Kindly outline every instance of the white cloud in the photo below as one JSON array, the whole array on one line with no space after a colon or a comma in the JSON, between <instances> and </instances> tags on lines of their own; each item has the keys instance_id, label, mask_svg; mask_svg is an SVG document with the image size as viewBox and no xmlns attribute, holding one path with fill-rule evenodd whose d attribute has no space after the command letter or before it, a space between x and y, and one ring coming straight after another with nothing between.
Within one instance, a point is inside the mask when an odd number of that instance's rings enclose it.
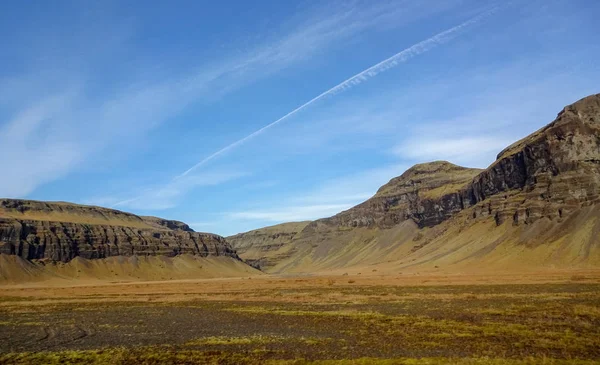
<instances>
[{"instance_id":1,"label":"white cloud","mask_svg":"<svg viewBox=\"0 0 600 365\"><path fill-rule=\"evenodd\" d=\"M122 54L128 50L127 43L134 32L130 25L119 25L118 30L124 29L127 36L106 33L99 20L94 19L94 29L103 31L88 34L94 42L86 42L86 32L81 32L66 46L61 51L56 64L38 64L29 72L0 80L0 95L20 99L1 104L7 113L10 106L13 117L3 124L3 129L30 128L20 138L21 144L9 141L7 135L2 137L2 155L5 162L5 169L12 177L0 180L0 196L24 197L41 185L65 176L91 157L112 146L116 149L132 147L138 137L177 114L196 101L208 102L248 83L311 57L356 35L371 27L380 27L385 19L386 26L398 26L414 21L416 12L424 16L446 7L425 6L411 7L412 12L405 12L407 4L392 2L356 6L342 4L321 8L293 24L284 25L261 43L252 45L238 54L212 60L191 70L163 77L154 72L139 70L138 75L122 81L124 86L110 91L112 97L97 98L93 84L82 83L78 91L79 97L57 103L59 110L45 106L50 99L62 98L61 91L56 89L57 80L87 80L90 67L95 61L96 54L81 52L82 44L98 43L100 39L111 40L102 43L102 54L110 54L115 50ZM164 202L155 206L169 206L167 197L177 195L170 183L154 195ZM54 132L46 140L33 142L32 137L50 130ZM60 61L64 59L77 61L64 64L84 66L67 69ZM44 46L44 42L36 38L36 44Z\"/></svg>"},{"instance_id":2,"label":"white cloud","mask_svg":"<svg viewBox=\"0 0 600 365\"><path fill-rule=\"evenodd\" d=\"M81 159L77 152L80 148L78 141L71 139L68 132L58 127L64 108L70 104L74 98L74 93L70 91L47 98L23 110L0 128L0 154L2 161L3 177L0 181L0 196L22 196L31 192L39 184L51 181L61 176L79 163Z\"/></svg>"},{"instance_id":3,"label":"white cloud","mask_svg":"<svg viewBox=\"0 0 600 365\"><path fill-rule=\"evenodd\" d=\"M255 220L278 223L283 222L312 220L333 215L343 210L350 208L351 204L317 204L319 205L295 206L290 206L279 209L257 210L245 211L229 213L228 218L235 220Z\"/></svg>"},{"instance_id":4,"label":"white cloud","mask_svg":"<svg viewBox=\"0 0 600 365\"><path fill-rule=\"evenodd\" d=\"M183 177L216 158L240 146L244 143L256 137L320 100L337 94L361 84L374 77L408 60L449 41L466 29L478 23L495 12L497 8L492 9L417 43L370 67L354 75L313 98L276 120L266 125L252 133L228 145L204 158L194 165L174 178Z\"/></svg>"},{"instance_id":5,"label":"white cloud","mask_svg":"<svg viewBox=\"0 0 600 365\"><path fill-rule=\"evenodd\" d=\"M220 185L249 175L246 171L234 170L222 170L209 172L187 176L186 178L173 181L167 185L156 188L150 187L141 192L138 192L134 198L113 201L110 207L120 209L124 208L146 210L161 210L171 208L177 205L182 197L191 190L196 188Z\"/></svg>"},{"instance_id":6,"label":"white cloud","mask_svg":"<svg viewBox=\"0 0 600 365\"><path fill-rule=\"evenodd\" d=\"M374 195L378 188L385 184L392 178L401 175L409 166L397 164L376 168L368 169L355 173L324 181L311 190L302 194L297 194L291 200L293 203L310 204L322 203L331 204L341 203L355 205L369 198Z\"/></svg>"},{"instance_id":7,"label":"white cloud","mask_svg":"<svg viewBox=\"0 0 600 365\"><path fill-rule=\"evenodd\" d=\"M464 136L456 138L452 136L446 138L442 137L425 137L416 136L393 148L393 153L402 159L423 162L438 160L446 160L458 164L466 164L475 163L475 166L480 166L488 163L480 161L483 155L487 162L489 154L496 154L502 149L510 144L510 140L506 138L490 136L485 135L483 136Z\"/></svg>"},{"instance_id":8,"label":"white cloud","mask_svg":"<svg viewBox=\"0 0 600 365\"><path fill-rule=\"evenodd\" d=\"M482 68L455 75L449 79L430 84L431 91L453 85L453 87L428 100L429 105L436 105L437 110L423 112L400 132L398 140L390 149L393 155L406 162L417 163L439 160L444 160L464 166L485 168L495 160L497 154L506 147L540 128L553 120L562 107L592 93L589 82L570 69L559 72L552 72L562 63L568 61L549 58L544 62L529 64L522 62L515 62L500 68Z\"/></svg>"},{"instance_id":9,"label":"white cloud","mask_svg":"<svg viewBox=\"0 0 600 365\"><path fill-rule=\"evenodd\" d=\"M292 221L313 220L332 216L342 211L350 208L364 201L373 196L379 187L387 182L393 177L401 175L407 167L395 164L379 168L375 168L324 181L313 187L302 191L284 191L282 195L276 195L269 199L262 198L258 203L258 207L249 200L245 201L246 206L229 212L209 214L202 218L207 220L189 224L194 230L216 232L225 236L262 227L266 225Z\"/></svg>"},{"instance_id":10,"label":"white cloud","mask_svg":"<svg viewBox=\"0 0 600 365\"><path fill-rule=\"evenodd\" d=\"M406 168L401 165L393 165L384 167L372 169L325 181L307 192L294 192L291 198L277 199L265 204L261 204L264 208L242 210L226 214L228 221L233 222L242 220L255 220L264 224L290 221L311 220L332 216L357 204L366 200L375 194L378 188L394 177L402 174ZM287 202L282 205L282 201Z\"/></svg>"}]
</instances>

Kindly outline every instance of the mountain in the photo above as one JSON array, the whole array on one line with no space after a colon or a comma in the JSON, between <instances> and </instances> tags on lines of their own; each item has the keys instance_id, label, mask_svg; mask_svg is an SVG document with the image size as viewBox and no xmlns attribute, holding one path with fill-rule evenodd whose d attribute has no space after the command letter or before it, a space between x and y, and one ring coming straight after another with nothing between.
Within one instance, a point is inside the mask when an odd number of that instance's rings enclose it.
<instances>
[{"instance_id":1,"label":"mountain","mask_svg":"<svg viewBox=\"0 0 600 365\"><path fill-rule=\"evenodd\" d=\"M236 248L237 253L245 258L245 261L254 267L261 269L266 269L292 254L288 251L292 248L288 243L292 242L297 234L303 230L311 221L305 221L303 222L293 222L280 224L230 236L226 238L229 243Z\"/></svg>"},{"instance_id":2,"label":"mountain","mask_svg":"<svg viewBox=\"0 0 600 365\"><path fill-rule=\"evenodd\" d=\"M592 95L564 108L553 122L501 151L494 162L485 170L464 168L442 161L416 165L384 186L369 200L337 215L312 222L286 240L278 242L274 250L286 254L273 254L270 249L250 250L256 243L242 237L253 237L256 231L240 235L234 241L234 247L243 246L248 254L241 257L259 261L267 257L265 269L274 272L329 270L376 265L395 270L452 269L583 267L600 265L600 130L600 94ZM272 227L270 235L279 233Z\"/></svg>"},{"instance_id":3,"label":"mountain","mask_svg":"<svg viewBox=\"0 0 600 365\"><path fill-rule=\"evenodd\" d=\"M406 220L411 219L420 226L433 226L448 218L455 212L461 209L460 200L455 199L455 195L483 170L478 169L464 168L445 161L436 161L429 163L415 165L400 176L395 178L380 188L374 196L365 202L332 217L315 222L313 226L321 224L333 226L350 227L369 227L390 228ZM435 206L439 205L442 209Z\"/></svg>"},{"instance_id":4,"label":"mountain","mask_svg":"<svg viewBox=\"0 0 600 365\"><path fill-rule=\"evenodd\" d=\"M219 270L230 276L236 273L244 275L256 271L243 263L227 241L222 237L214 234L194 232L188 225L182 222L153 217L143 217L112 209L61 202L45 202L26 200L0 199L0 255L3 261L3 269L0 273L0 279L16 278L28 272L37 277L41 277L48 273L71 276L73 271L86 272L92 277L100 272L122 272L121 279L125 276L132 278L151 278L219 276ZM237 268L227 271L222 265ZM69 266L78 266L77 270L70 270ZM214 266L214 270L208 272L206 268ZM202 265L206 270L196 270ZM8 267L14 267L12 274Z\"/></svg>"}]
</instances>

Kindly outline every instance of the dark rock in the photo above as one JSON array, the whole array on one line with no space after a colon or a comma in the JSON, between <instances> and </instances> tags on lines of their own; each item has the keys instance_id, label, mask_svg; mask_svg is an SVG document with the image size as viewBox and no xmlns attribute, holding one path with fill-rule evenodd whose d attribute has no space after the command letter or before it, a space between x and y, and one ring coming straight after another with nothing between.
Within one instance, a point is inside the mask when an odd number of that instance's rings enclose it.
<instances>
[{"instance_id":1,"label":"dark rock","mask_svg":"<svg viewBox=\"0 0 600 365\"><path fill-rule=\"evenodd\" d=\"M564 108L552 123L503 150L493 164L485 170L463 168L443 161L416 165L381 188L374 197L361 204L335 216L313 222L307 229L313 229L321 225L348 227L373 226L381 228L388 228L410 218L421 227L433 227L465 209L474 207L473 218L493 216L498 225L511 219L514 224L527 224L544 217L555 219L582 206L594 204L600 202L600 94L590 96Z\"/></svg>"},{"instance_id":2,"label":"dark rock","mask_svg":"<svg viewBox=\"0 0 600 365\"><path fill-rule=\"evenodd\" d=\"M132 214L110 209L65 203L42 202L23 200L2 199L0 203L0 253L20 256L26 260L45 259L66 262L76 257L95 259L113 256L154 255L172 256L183 254L192 254L202 256L227 256L239 259L236 253L223 237L214 234L193 232L185 223L150 217L139 217Z\"/></svg>"}]
</instances>

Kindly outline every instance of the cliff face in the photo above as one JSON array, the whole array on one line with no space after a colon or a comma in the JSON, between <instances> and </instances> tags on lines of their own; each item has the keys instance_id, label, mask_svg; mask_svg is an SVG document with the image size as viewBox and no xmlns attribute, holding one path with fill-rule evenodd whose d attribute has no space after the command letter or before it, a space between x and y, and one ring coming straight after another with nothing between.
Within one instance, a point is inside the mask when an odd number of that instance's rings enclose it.
<instances>
[{"instance_id":1,"label":"cliff face","mask_svg":"<svg viewBox=\"0 0 600 365\"><path fill-rule=\"evenodd\" d=\"M234 247L239 255L242 256L247 263L259 269L269 268L286 257L291 255L290 249L293 249L290 244L298 233L302 231L310 222L306 221L304 222L290 222L263 228L227 237L227 241Z\"/></svg>"},{"instance_id":2,"label":"cliff face","mask_svg":"<svg viewBox=\"0 0 600 365\"><path fill-rule=\"evenodd\" d=\"M189 226L183 222L174 220L169 220L157 217L147 216L141 216L142 220L147 224L159 229L164 229L166 228L172 230L176 230L190 232L194 232Z\"/></svg>"},{"instance_id":3,"label":"cliff face","mask_svg":"<svg viewBox=\"0 0 600 365\"><path fill-rule=\"evenodd\" d=\"M91 259L103 258L114 256L151 255L174 256L180 254L192 254L202 256L226 256L238 258L236 253L223 237L212 234L195 232L182 222L165 220L153 217L140 217L132 214L110 209L65 203L52 203L22 200L2 199L0 203L0 253L19 256L25 259L49 259L55 261L67 262L76 257Z\"/></svg>"},{"instance_id":4,"label":"cliff face","mask_svg":"<svg viewBox=\"0 0 600 365\"><path fill-rule=\"evenodd\" d=\"M580 207L597 203L600 198L600 94L585 98L565 108L559 114L556 120L540 130L510 146L499 154L497 160L486 170L464 168L442 161L416 165L381 188L374 197L361 204L333 217L313 222L312 227L322 224L336 226L389 228L411 218L419 227L434 227L459 212L489 199L474 212L475 217L492 215L499 224L511 218L515 224L530 223L543 217L558 218Z\"/></svg>"},{"instance_id":5,"label":"cliff face","mask_svg":"<svg viewBox=\"0 0 600 365\"><path fill-rule=\"evenodd\" d=\"M393 179L388 183L380 188L374 197L346 211L340 213L330 218L322 219L313 223L313 227L320 224L347 227L368 227L389 228L406 220L411 219L421 226L431 226L439 223L461 209L460 200L455 198L453 194L473 179L482 170L460 167L444 161L438 161L430 163L415 165L400 176Z\"/></svg>"},{"instance_id":6,"label":"cliff face","mask_svg":"<svg viewBox=\"0 0 600 365\"><path fill-rule=\"evenodd\" d=\"M464 209L489 199L489 204L482 204L475 215L493 214L499 224L511 218L515 224L530 223L543 217L554 219L559 218L580 208L598 203L600 199L600 93L583 99L564 108L558 115L557 119L545 127L508 147L499 154L497 160L487 169L476 177L470 185L460 193Z\"/></svg>"}]
</instances>

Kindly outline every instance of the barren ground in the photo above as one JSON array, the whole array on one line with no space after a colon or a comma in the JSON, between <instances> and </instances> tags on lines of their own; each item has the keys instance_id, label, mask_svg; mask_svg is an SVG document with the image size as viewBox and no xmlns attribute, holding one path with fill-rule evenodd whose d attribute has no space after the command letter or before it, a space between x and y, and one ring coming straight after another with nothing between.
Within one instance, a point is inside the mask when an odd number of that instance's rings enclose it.
<instances>
[{"instance_id":1,"label":"barren ground","mask_svg":"<svg viewBox=\"0 0 600 365\"><path fill-rule=\"evenodd\" d=\"M233 279L187 280L155 282L79 282L75 285L66 285L62 281L0 287L0 364L93 363L127 364L142 363L214 363L225 364L294 363L333 361L342 363L505 364L600 363L600 271L549 271L536 273L446 275L442 274L410 274L380 275L376 272L335 276L299 276L293 277L257 276Z\"/></svg>"}]
</instances>

